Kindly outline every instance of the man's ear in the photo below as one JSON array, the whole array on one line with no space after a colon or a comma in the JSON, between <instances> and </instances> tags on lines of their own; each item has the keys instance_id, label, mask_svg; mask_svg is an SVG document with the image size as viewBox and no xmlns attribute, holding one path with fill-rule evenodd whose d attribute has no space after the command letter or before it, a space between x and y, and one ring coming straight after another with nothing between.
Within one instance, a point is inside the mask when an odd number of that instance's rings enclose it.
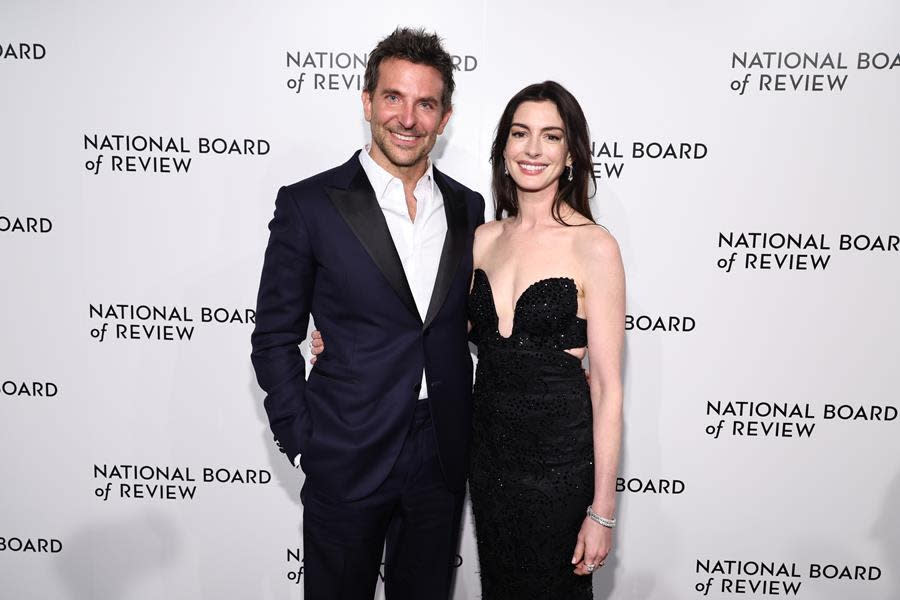
<instances>
[{"instance_id":1,"label":"man's ear","mask_svg":"<svg viewBox=\"0 0 900 600\"><path fill-rule=\"evenodd\" d=\"M446 110L442 116L439 126L437 130L438 135L442 134L447 123L448 122L453 111L452 106Z\"/></svg>"},{"instance_id":2,"label":"man's ear","mask_svg":"<svg viewBox=\"0 0 900 600\"><path fill-rule=\"evenodd\" d=\"M367 122L371 121L372 113L372 101L371 96L367 89L362 91L361 97L364 111L364 117Z\"/></svg>"}]
</instances>

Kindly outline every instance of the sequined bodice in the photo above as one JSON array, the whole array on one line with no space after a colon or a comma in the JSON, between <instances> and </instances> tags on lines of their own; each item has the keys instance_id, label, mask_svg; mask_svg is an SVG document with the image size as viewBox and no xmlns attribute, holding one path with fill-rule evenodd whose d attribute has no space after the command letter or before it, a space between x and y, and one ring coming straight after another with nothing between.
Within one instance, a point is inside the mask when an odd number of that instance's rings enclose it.
<instances>
[{"instance_id":1,"label":"sequined bodice","mask_svg":"<svg viewBox=\"0 0 900 600\"><path fill-rule=\"evenodd\" d=\"M508 339L499 333L499 323L490 282L486 273L481 269L475 269L473 286L469 298L468 308L472 329L470 338L479 348L479 355L485 347L511 347L527 350L561 350L585 347L587 343L587 321L577 316L577 288L573 279L566 277L556 277L539 280L530 285L517 300L514 310L512 331Z\"/></svg>"}]
</instances>

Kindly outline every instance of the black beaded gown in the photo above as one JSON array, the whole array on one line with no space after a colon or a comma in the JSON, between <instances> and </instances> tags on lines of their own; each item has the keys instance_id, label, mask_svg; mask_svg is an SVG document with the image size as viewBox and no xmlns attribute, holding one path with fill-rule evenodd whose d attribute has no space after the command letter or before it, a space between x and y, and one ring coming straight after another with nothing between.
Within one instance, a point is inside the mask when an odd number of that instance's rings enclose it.
<instances>
[{"instance_id":1,"label":"black beaded gown","mask_svg":"<svg viewBox=\"0 0 900 600\"><path fill-rule=\"evenodd\" d=\"M577 316L577 287L571 278L549 278L535 282L522 293L515 306L511 337L501 337L489 278L483 270L476 269L469 299L470 339L478 348L469 485L479 557L483 600L515 599L578 600L592 598L591 576L576 576L570 562L586 508L593 496L592 412L589 391L580 360L563 350L587 346L587 321Z\"/></svg>"}]
</instances>

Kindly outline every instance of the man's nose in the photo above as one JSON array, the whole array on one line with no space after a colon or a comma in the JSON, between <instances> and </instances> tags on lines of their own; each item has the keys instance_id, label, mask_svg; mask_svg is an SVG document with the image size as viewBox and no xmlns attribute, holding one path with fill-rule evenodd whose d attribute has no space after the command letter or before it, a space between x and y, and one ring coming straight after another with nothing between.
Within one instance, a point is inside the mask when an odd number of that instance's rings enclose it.
<instances>
[{"instance_id":1,"label":"man's nose","mask_svg":"<svg viewBox=\"0 0 900 600\"><path fill-rule=\"evenodd\" d=\"M406 103L402 108L399 115L399 121L402 126L407 129L411 129L415 127L416 123L416 117L413 103Z\"/></svg>"}]
</instances>

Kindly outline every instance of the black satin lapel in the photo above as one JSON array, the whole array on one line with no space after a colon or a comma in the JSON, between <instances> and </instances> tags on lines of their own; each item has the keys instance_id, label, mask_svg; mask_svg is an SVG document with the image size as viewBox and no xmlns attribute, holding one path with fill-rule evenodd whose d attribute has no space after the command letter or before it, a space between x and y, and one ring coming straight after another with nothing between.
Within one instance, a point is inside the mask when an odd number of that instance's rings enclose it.
<instances>
[{"instance_id":1,"label":"black satin lapel","mask_svg":"<svg viewBox=\"0 0 900 600\"><path fill-rule=\"evenodd\" d=\"M325 188L334 205L389 283L412 314L419 320L420 316L400 259L383 214L370 183L361 166L348 189Z\"/></svg>"},{"instance_id":2,"label":"black satin lapel","mask_svg":"<svg viewBox=\"0 0 900 600\"><path fill-rule=\"evenodd\" d=\"M447 222L447 231L444 242L435 283L423 327L428 327L435 317L446 299L461 259L466 250L467 230L468 220L463 195L452 192L439 172L435 170L435 180L442 194Z\"/></svg>"}]
</instances>

